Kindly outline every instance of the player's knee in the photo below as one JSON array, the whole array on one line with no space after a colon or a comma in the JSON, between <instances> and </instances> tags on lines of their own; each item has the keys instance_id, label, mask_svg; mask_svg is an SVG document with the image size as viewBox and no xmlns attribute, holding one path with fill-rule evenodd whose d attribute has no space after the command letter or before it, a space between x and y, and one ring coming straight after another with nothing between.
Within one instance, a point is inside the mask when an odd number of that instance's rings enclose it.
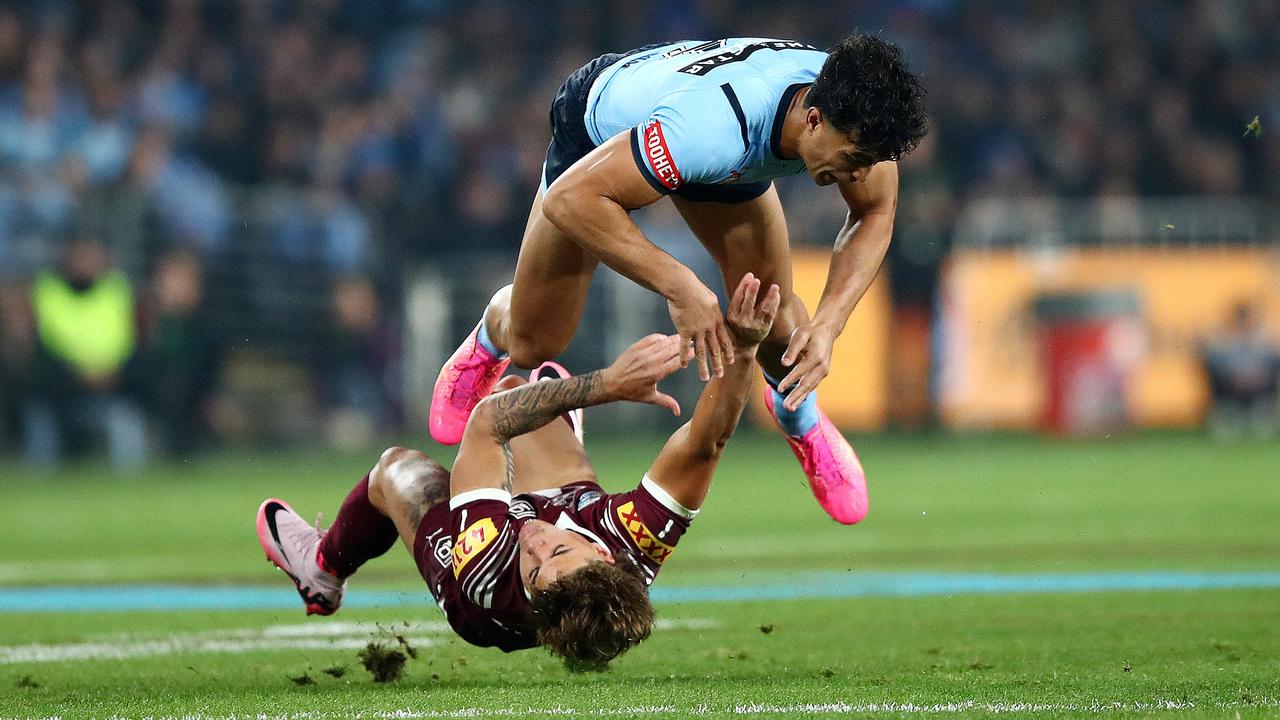
<instances>
[{"instance_id":1,"label":"player's knee","mask_svg":"<svg viewBox=\"0 0 1280 720\"><path fill-rule=\"evenodd\" d=\"M507 284L494 293L485 312L487 317L505 317L509 314L513 284Z\"/></svg>"},{"instance_id":2,"label":"player's knee","mask_svg":"<svg viewBox=\"0 0 1280 720\"><path fill-rule=\"evenodd\" d=\"M421 451L400 447L390 447L384 451L369 475L369 496L371 503L380 510L387 512L391 503L406 495L404 486L406 482L404 469L407 461L430 459Z\"/></svg>"},{"instance_id":3,"label":"player's knee","mask_svg":"<svg viewBox=\"0 0 1280 720\"><path fill-rule=\"evenodd\" d=\"M554 342L528 332L512 331L510 338L510 346L508 350L514 364L521 368L534 368L546 361L553 359L561 353L564 348Z\"/></svg>"}]
</instances>

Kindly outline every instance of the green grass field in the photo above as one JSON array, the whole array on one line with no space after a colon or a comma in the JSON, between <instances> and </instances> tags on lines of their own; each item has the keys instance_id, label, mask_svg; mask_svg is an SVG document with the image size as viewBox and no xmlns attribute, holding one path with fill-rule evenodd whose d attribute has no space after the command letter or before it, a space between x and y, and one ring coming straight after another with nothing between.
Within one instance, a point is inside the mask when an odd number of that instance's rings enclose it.
<instances>
[{"instance_id":1,"label":"green grass field","mask_svg":"<svg viewBox=\"0 0 1280 720\"><path fill-rule=\"evenodd\" d=\"M424 602L410 606L347 607L334 618L304 618L300 609L57 612L26 609L0 612L0 717L257 718L612 716L669 717L966 715L1280 717L1280 588L1010 593L659 602L660 630L605 674L572 675L540 651L512 654L472 648L450 637L402 548L362 569L351 589L419 591ZM870 574L1278 573L1280 565L1280 445L1215 445L1198 436L1158 435L1092 442L1056 442L1023 437L924 438L874 437L857 442L872 481L872 515L855 529L830 523L812 501L785 446L774 436L743 434L734 440L706 507L657 582L657 588L816 587ZM377 449L359 456L228 456L154 469L144 477L116 477L86 465L43 480L0 465L0 601L24 587L151 584L269 587L288 597L293 588L263 560L251 523L258 503L269 494L287 498L304 516L323 510L327 518L376 457ZM606 486L617 491L637 481L661 443L655 439L591 441L590 448ZM398 633L419 652L395 683L375 684L355 656L370 639L392 644Z\"/></svg>"}]
</instances>

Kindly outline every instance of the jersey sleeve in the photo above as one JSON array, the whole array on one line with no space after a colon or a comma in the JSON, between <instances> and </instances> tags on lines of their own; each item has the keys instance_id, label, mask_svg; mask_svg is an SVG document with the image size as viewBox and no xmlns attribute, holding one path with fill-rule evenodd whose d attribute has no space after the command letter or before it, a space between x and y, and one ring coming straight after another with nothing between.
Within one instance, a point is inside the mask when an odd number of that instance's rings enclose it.
<instances>
[{"instance_id":1,"label":"jersey sleeve","mask_svg":"<svg viewBox=\"0 0 1280 720\"><path fill-rule=\"evenodd\" d=\"M516 560L518 549L515 534L509 524L508 515L512 496L505 491L494 488L482 488L457 495L450 500L451 529L454 539L451 553L452 569L461 598L483 608L492 610L501 579Z\"/></svg>"},{"instance_id":2,"label":"jersey sleeve","mask_svg":"<svg viewBox=\"0 0 1280 720\"><path fill-rule=\"evenodd\" d=\"M641 173L653 188L663 194L669 194L689 183L711 184L729 179L746 154L744 125L740 127L737 112L724 93L718 90L713 94L706 91L677 93L665 98L646 120L631 130L631 142L633 157Z\"/></svg>"},{"instance_id":3,"label":"jersey sleeve","mask_svg":"<svg viewBox=\"0 0 1280 720\"><path fill-rule=\"evenodd\" d=\"M657 572L669 558L697 512L684 507L659 486L646 476L635 490L610 496L605 508L605 526L622 544L641 567L648 583L652 581Z\"/></svg>"}]
</instances>

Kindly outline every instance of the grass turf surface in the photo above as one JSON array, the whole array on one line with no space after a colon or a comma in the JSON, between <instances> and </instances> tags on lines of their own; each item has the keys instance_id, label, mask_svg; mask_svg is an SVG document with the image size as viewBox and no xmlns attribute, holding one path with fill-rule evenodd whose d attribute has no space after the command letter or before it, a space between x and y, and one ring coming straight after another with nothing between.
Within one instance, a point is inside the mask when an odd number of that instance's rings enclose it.
<instances>
[{"instance_id":1,"label":"grass turf surface","mask_svg":"<svg viewBox=\"0 0 1280 720\"><path fill-rule=\"evenodd\" d=\"M1209 717L1276 716L1280 707L1280 590L1203 591L885 598L659 605L659 618L716 624L659 632L603 675L570 675L540 651L510 655L468 647L438 630L439 614L430 608L345 609L336 619L303 619L299 611L0 614L1 645L92 643L103 645L205 641L230 647L279 625L334 629L336 622L362 624L343 638L355 643L390 634L376 625L429 621L420 649L400 682L376 686L355 661L355 650L319 637L317 647L172 654L137 658L0 664L0 717L214 716L301 713L317 718L399 710L417 714L482 708L518 716L530 708L657 715L814 714L907 715L923 710L974 715L1000 710L1043 716L1176 714ZM825 520L802 485L793 461L777 437L743 435L732 443L709 502L657 583L679 587L761 580L781 571L844 570L1025 573L1151 570L1275 571L1279 569L1280 449L1273 444L1215 445L1194 436L1145 436L1116 441L1064 443L1025 438L870 438L858 444L872 479L872 512L866 523L850 530ZM292 590L261 558L250 520L262 497L279 494L305 514L333 510L375 457L365 456L226 457L156 469L139 478L109 477L86 465L51 480L28 478L9 467L0 519L0 583L11 586L75 583L187 582L273 585ZM591 452L607 488L621 489L638 478L661 443L650 441L593 440ZM352 581L371 588L421 588L403 549L396 548ZM333 665L347 668L342 679L321 672Z\"/></svg>"}]
</instances>

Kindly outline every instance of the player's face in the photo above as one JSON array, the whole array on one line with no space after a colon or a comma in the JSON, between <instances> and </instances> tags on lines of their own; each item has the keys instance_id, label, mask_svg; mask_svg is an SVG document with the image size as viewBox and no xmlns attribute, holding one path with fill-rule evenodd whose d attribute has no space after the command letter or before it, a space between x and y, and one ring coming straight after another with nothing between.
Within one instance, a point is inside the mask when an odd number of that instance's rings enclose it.
<instances>
[{"instance_id":1,"label":"player's face","mask_svg":"<svg viewBox=\"0 0 1280 720\"><path fill-rule=\"evenodd\" d=\"M806 129L799 142L799 152L811 176L818 185L823 186L839 183L864 181L876 161L858 146L855 138L834 128L830 123L825 121L818 108L810 107L806 116Z\"/></svg>"},{"instance_id":2,"label":"player's face","mask_svg":"<svg viewBox=\"0 0 1280 720\"><path fill-rule=\"evenodd\" d=\"M528 520L519 533L519 560L521 577L526 589L532 592L544 590L559 577L571 573L592 561L599 560L612 564L613 559L610 553L581 535L569 530L562 529L540 520Z\"/></svg>"}]
</instances>

